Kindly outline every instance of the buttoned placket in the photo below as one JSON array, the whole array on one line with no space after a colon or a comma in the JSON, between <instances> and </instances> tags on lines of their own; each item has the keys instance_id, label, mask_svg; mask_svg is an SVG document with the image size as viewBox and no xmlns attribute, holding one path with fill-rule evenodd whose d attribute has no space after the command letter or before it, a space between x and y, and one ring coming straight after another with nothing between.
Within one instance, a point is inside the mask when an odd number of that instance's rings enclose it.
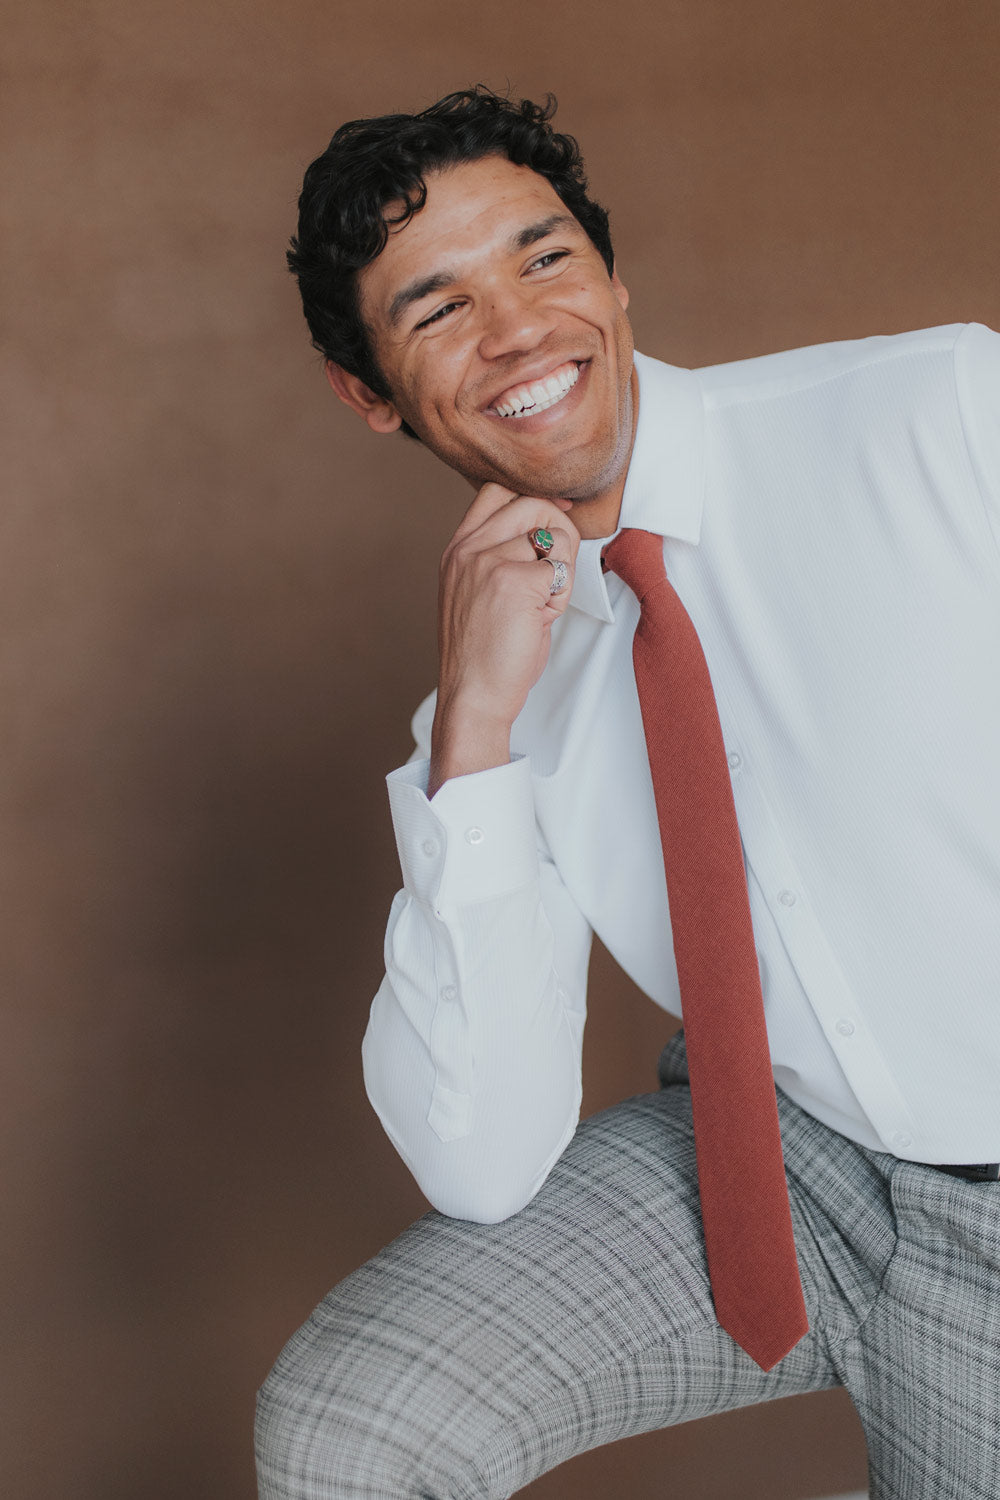
<instances>
[{"instance_id":1,"label":"buttoned placket","mask_svg":"<svg viewBox=\"0 0 1000 1500\"><path fill-rule=\"evenodd\" d=\"M807 999L852 1089L880 1138L905 1151L903 1143L912 1144L915 1124L884 1057L863 1022L860 1005L830 947L803 880L754 771L752 758L737 732L730 707L717 691L723 734L728 753L734 797L746 861L765 896L775 926Z\"/></svg>"}]
</instances>

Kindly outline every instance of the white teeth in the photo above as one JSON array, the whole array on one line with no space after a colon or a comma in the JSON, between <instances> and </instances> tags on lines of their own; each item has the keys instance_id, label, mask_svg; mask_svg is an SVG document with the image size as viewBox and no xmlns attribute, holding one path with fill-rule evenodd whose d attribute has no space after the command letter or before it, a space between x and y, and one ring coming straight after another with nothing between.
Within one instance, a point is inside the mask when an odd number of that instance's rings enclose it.
<instances>
[{"instance_id":1,"label":"white teeth","mask_svg":"<svg viewBox=\"0 0 1000 1500\"><path fill-rule=\"evenodd\" d=\"M541 379L508 392L504 401L495 405L494 409L500 417L516 417L533 415L559 402L577 382L581 367L571 363L561 370Z\"/></svg>"}]
</instances>

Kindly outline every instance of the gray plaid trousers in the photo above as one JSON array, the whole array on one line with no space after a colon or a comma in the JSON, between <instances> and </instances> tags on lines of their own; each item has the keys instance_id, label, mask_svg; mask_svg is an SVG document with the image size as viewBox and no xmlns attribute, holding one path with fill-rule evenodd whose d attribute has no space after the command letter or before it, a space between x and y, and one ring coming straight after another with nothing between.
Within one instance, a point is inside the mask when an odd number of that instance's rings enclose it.
<instances>
[{"instance_id":1,"label":"gray plaid trousers","mask_svg":"<svg viewBox=\"0 0 1000 1500\"><path fill-rule=\"evenodd\" d=\"M868 1440L872 1500L998 1500L1000 1488L1000 1185L972 1183L856 1147L779 1096L790 1195L811 1332L774 1370L765 1375L715 1324L704 1262L683 1045L675 1038L661 1059L661 1092L632 1099L584 1122L538 1196L513 1219L486 1227L428 1214L329 1294L284 1349L258 1397L257 1450L261 1500L500 1500L576 1453L629 1435L777 1397L844 1384L858 1409Z\"/></svg>"}]
</instances>

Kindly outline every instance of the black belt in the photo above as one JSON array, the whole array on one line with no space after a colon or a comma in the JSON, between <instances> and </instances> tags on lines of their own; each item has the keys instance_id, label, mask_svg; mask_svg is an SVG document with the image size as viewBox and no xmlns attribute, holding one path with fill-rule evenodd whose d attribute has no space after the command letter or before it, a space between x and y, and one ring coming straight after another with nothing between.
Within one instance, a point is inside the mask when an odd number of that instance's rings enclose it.
<instances>
[{"instance_id":1,"label":"black belt","mask_svg":"<svg viewBox=\"0 0 1000 1500\"><path fill-rule=\"evenodd\" d=\"M1000 1163L985 1163L968 1165L931 1164L935 1170L968 1180L982 1182L1000 1182Z\"/></svg>"}]
</instances>

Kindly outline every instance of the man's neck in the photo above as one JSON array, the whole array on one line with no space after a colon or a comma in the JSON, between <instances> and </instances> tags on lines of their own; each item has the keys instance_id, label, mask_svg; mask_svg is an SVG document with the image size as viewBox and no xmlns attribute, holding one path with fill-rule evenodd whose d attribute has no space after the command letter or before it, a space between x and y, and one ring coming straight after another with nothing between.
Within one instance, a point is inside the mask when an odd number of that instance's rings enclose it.
<instances>
[{"instance_id":1,"label":"man's neck","mask_svg":"<svg viewBox=\"0 0 1000 1500\"><path fill-rule=\"evenodd\" d=\"M628 449L619 473L607 489L587 498L574 501L568 514L584 540L599 539L613 535L619 527L622 500L635 441L639 407L639 392L637 371L633 365L630 383L631 429Z\"/></svg>"}]
</instances>

